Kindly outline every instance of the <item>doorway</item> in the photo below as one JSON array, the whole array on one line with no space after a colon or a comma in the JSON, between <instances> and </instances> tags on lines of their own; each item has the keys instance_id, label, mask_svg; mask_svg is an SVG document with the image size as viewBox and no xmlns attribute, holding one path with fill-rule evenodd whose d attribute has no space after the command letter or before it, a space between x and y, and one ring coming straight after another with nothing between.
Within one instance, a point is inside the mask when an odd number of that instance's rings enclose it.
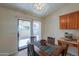
<instances>
[{"instance_id":1,"label":"doorway","mask_svg":"<svg viewBox=\"0 0 79 59\"><path fill-rule=\"evenodd\" d=\"M19 20L18 24L19 22L18 28L19 34L18 32L19 36L18 45L18 50L20 50L28 47L27 46L27 45L30 39L31 33L31 22L29 21Z\"/></svg>"},{"instance_id":2,"label":"doorway","mask_svg":"<svg viewBox=\"0 0 79 59\"><path fill-rule=\"evenodd\" d=\"M41 38L41 22L39 21L32 21L22 20L18 20L18 50L23 50L21 49L27 48L27 45L30 41L30 37L33 36L31 35L36 36L36 41L39 41Z\"/></svg>"}]
</instances>

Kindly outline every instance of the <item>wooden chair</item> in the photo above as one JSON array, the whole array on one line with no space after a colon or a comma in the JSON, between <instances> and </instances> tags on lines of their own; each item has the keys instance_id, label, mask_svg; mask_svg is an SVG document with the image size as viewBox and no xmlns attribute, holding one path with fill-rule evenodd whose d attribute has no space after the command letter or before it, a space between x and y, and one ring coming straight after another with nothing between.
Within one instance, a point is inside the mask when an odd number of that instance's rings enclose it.
<instances>
[{"instance_id":1,"label":"wooden chair","mask_svg":"<svg viewBox=\"0 0 79 59\"><path fill-rule=\"evenodd\" d=\"M63 41L58 40L58 45L64 47L65 48L63 52L62 52L65 57L67 55L68 47L70 46Z\"/></svg>"},{"instance_id":2,"label":"wooden chair","mask_svg":"<svg viewBox=\"0 0 79 59\"><path fill-rule=\"evenodd\" d=\"M48 44L55 45L55 38L51 37L47 37L47 40Z\"/></svg>"},{"instance_id":3,"label":"wooden chair","mask_svg":"<svg viewBox=\"0 0 79 59\"><path fill-rule=\"evenodd\" d=\"M41 45L43 45L43 46L47 44L47 41L43 39L40 41Z\"/></svg>"}]
</instances>

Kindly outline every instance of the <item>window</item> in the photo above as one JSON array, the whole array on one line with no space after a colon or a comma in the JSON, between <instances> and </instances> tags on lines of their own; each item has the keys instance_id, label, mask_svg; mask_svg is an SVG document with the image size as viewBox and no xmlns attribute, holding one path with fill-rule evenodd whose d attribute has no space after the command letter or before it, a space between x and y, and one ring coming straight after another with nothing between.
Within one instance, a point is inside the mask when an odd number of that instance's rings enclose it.
<instances>
[{"instance_id":1,"label":"window","mask_svg":"<svg viewBox=\"0 0 79 59\"><path fill-rule=\"evenodd\" d=\"M39 21L33 21L33 35L36 36L36 40L39 41L41 38L41 22Z\"/></svg>"}]
</instances>

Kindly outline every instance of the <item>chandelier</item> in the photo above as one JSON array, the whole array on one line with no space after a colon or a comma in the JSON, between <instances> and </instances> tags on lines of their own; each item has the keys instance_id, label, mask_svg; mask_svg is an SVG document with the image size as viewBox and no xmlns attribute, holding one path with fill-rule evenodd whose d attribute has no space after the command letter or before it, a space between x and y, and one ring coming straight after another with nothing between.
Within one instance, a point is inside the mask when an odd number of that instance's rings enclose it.
<instances>
[{"instance_id":1,"label":"chandelier","mask_svg":"<svg viewBox=\"0 0 79 59\"><path fill-rule=\"evenodd\" d=\"M40 11L44 9L45 8L45 4L43 3L35 3L34 5L37 10Z\"/></svg>"}]
</instances>

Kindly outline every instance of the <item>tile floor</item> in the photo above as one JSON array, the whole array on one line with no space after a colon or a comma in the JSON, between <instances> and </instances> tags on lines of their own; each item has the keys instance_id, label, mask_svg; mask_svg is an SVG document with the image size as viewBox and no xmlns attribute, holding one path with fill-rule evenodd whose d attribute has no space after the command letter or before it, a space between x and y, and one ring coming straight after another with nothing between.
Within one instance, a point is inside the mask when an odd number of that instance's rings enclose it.
<instances>
[{"instance_id":1,"label":"tile floor","mask_svg":"<svg viewBox=\"0 0 79 59\"><path fill-rule=\"evenodd\" d=\"M28 56L27 53L28 55L27 49L28 48L25 49L20 51L15 54L11 55L12 56ZM69 54L67 54L67 56L72 56Z\"/></svg>"},{"instance_id":2,"label":"tile floor","mask_svg":"<svg viewBox=\"0 0 79 59\"><path fill-rule=\"evenodd\" d=\"M22 50L17 53L13 55L10 56L28 56L27 53L27 49L23 49L25 50Z\"/></svg>"}]
</instances>

